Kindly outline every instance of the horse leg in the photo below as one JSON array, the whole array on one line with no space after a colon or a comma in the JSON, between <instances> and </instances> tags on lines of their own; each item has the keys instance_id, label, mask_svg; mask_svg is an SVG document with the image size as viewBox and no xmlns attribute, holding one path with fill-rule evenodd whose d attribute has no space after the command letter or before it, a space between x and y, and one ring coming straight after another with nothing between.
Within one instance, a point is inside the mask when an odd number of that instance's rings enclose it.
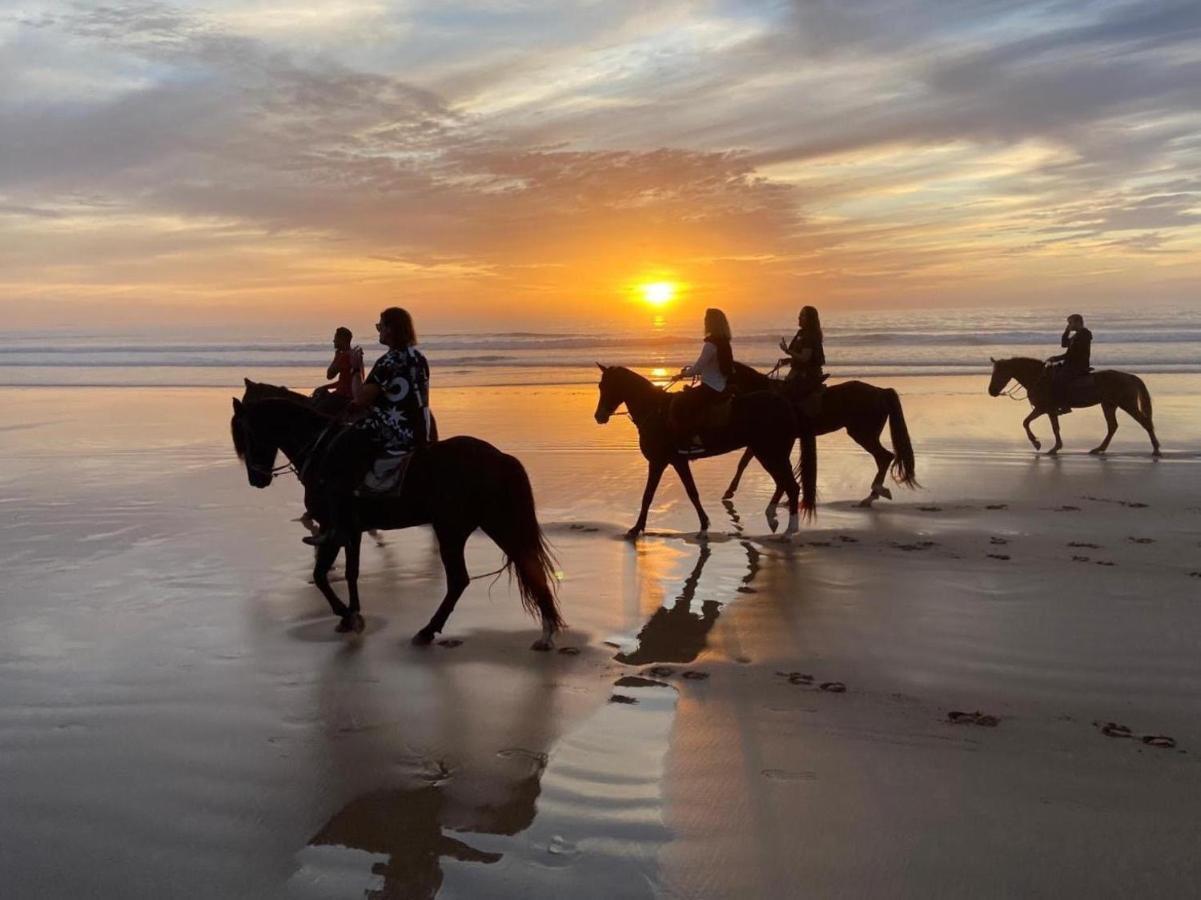
<instances>
[{"instance_id":1,"label":"horse leg","mask_svg":"<svg viewBox=\"0 0 1201 900\"><path fill-rule=\"evenodd\" d=\"M338 597L329 583L328 575L337 557L340 547L337 542L330 541L320 545L316 549L313 581L326 599L330 606L333 613L344 621L350 613L349 609ZM344 630L340 621L338 630Z\"/></svg>"},{"instance_id":2,"label":"horse leg","mask_svg":"<svg viewBox=\"0 0 1201 900\"><path fill-rule=\"evenodd\" d=\"M467 535L435 527L435 534L439 543L439 551L446 575L447 585L445 597L427 624L412 639L412 643L418 645L428 645L444 627L457 602L470 583L470 579L465 560L464 551Z\"/></svg>"},{"instance_id":3,"label":"horse leg","mask_svg":"<svg viewBox=\"0 0 1201 900\"><path fill-rule=\"evenodd\" d=\"M697 512L700 522L699 533L706 533L710 524L709 519L702 506L697 488L687 459L680 459L672 463L684 487L687 495Z\"/></svg>"},{"instance_id":4,"label":"horse leg","mask_svg":"<svg viewBox=\"0 0 1201 900\"><path fill-rule=\"evenodd\" d=\"M740 458L734 475L728 487L722 497L723 500L728 500L733 498L739 486L741 478L746 468L753 457L752 451L748 448L744 452Z\"/></svg>"},{"instance_id":5,"label":"horse leg","mask_svg":"<svg viewBox=\"0 0 1201 900\"><path fill-rule=\"evenodd\" d=\"M1030 428L1030 423L1042 415L1044 411L1035 407L1031 412L1023 421L1023 426L1029 439L1035 450L1041 450L1041 444Z\"/></svg>"},{"instance_id":6,"label":"horse leg","mask_svg":"<svg viewBox=\"0 0 1201 900\"><path fill-rule=\"evenodd\" d=\"M1148 434L1152 443L1153 450L1152 455L1156 457L1161 455L1160 445L1156 435L1151 417L1140 411L1135 404L1129 407L1124 405L1123 410L1127 412Z\"/></svg>"},{"instance_id":7,"label":"horse leg","mask_svg":"<svg viewBox=\"0 0 1201 900\"><path fill-rule=\"evenodd\" d=\"M1107 449L1118 427L1115 405L1109 403L1102 403L1102 409L1107 426L1107 434L1101 443L1096 447L1089 451L1092 455L1103 454Z\"/></svg>"},{"instance_id":8,"label":"horse leg","mask_svg":"<svg viewBox=\"0 0 1201 900\"><path fill-rule=\"evenodd\" d=\"M895 457L893 453L884 447L880 441L878 434L873 435L868 432L847 432L859 445L873 457L878 467L876 475L871 486L871 493L857 505L863 508L870 508L873 502L880 496L892 500L891 490L883 485L888 468Z\"/></svg>"},{"instance_id":9,"label":"horse leg","mask_svg":"<svg viewBox=\"0 0 1201 900\"><path fill-rule=\"evenodd\" d=\"M1055 440L1054 446L1046 454L1054 457L1062 447L1062 443L1059 425L1059 416L1052 412L1048 414Z\"/></svg>"},{"instance_id":10,"label":"horse leg","mask_svg":"<svg viewBox=\"0 0 1201 900\"><path fill-rule=\"evenodd\" d=\"M360 611L360 606L357 580L359 575L360 556L362 533L356 530L351 533L345 545L345 576L347 584L349 599L349 612L338 625L336 630L340 632L352 632L360 633L365 629L365 623Z\"/></svg>"},{"instance_id":11,"label":"horse leg","mask_svg":"<svg viewBox=\"0 0 1201 900\"><path fill-rule=\"evenodd\" d=\"M758 457L760 463L774 480L777 492L787 493L788 498L789 522L784 534L792 534L799 531L799 487L786 454L782 460ZM774 532L776 525L774 518L775 503L773 502L767 508L768 521Z\"/></svg>"},{"instance_id":12,"label":"horse leg","mask_svg":"<svg viewBox=\"0 0 1201 900\"><path fill-rule=\"evenodd\" d=\"M640 514L635 524L626 534L626 539L635 539L645 529L649 506L652 502L666 465L666 461L656 460L648 462L648 473L641 506Z\"/></svg>"}]
</instances>

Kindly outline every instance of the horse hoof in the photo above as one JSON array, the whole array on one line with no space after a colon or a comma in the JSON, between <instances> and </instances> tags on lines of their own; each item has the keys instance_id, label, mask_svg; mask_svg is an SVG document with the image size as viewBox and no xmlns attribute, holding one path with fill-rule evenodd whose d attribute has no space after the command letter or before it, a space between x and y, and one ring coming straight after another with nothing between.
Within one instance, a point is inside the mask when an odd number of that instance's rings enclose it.
<instances>
[{"instance_id":1,"label":"horse hoof","mask_svg":"<svg viewBox=\"0 0 1201 900\"><path fill-rule=\"evenodd\" d=\"M1103 454L1105 452L1102 448L1098 447L1090 450L1088 455L1094 455L1094 456Z\"/></svg>"},{"instance_id":2,"label":"horse hoof","mask_svg":"<svg viewBox=\"0 0 1201 900\"><path fill-rule=\"evenodd\" d=\"M860 508L871 508L876 497L874 494L867 497L860 501L857 505Z\"/></svg>"},{"instance_id":3,"label":"horse hoof","mask_svg":"<svg viewBox=\"0 0 1201 900\"><path fill-rule=\"evenodd\" d=\"M735 492L732 490L727 490L721 497L722 500L730 500L735 496Z\"/></svg>"},{"instance_id":4,"label":"horse hoof","mask_svg":"<svg viewBox=\"0 0 1201 900\"><path fill-rule=\"evenodd\" d=\"M1032 445L1036 451L1041 449L1041 443L1036 440L1032 441Z\"/></svg>"},{"instance_id":5,"label":"horse hoof","mask_svg":"<svg viewBox=\"0 0 1201 900\"><path fill-rule=\"evenodd\" d=\"M641 535L641 529L635 527L627 531L623 537L628 541L634 541Z\"/></svg>"},{"instance_id":6,"label":"horse hoof","mask_svg":"<svg viewBox=\"0 0 1201 900\"><path fill-rule=\"evenodd\" d=\"M890 489L881 485L880 487L874 488L874 494L889 500L893 499L892 493Z\"/></svg>"},{"instance_id":7,"label":"horse hoof","mask_svg":"<svg viewBox=\"0 0 1201 900\"><path fill-rule=\"evenodd\" d=\"M335 629L335 633L348 633L356 630L355 623L355 617L349 614L341 618ZM357 630L362 630L360 626Z\"/></svg>"},{"instance_id":8,"label":"horse hoof","mask_svg":"<svg viewBox=\"0 0 1201 900\"><path fill-rule=\"evenodd\" d=\"M1047 456L1051 456L1053 457L1058 455L1058 448L1053 448L1048 450L1046 454Z\"/></svg>"},{"instance_id":9,"label":"horse hoof","mask_svg":"<svg viewBox=\"0 0 1201 900\"><path fill-rule=\"evenodd\" d=\"M353 631L356 633L363 633L365 629L365 622L364 617L360 614L355 614L353 618L352 625Z\"/></svg>"},{"instance_id":10,"label":"horse hoof","mask_svg":"<svg viewBox=\"0 0 1201 900\"><path fill-rule=\"evenodd\" d=\"M1164 455L1160 449L1156 448L1151 454L1153 458L1159 458Z\"/></svg>"},{"instance_id":11,"label":"horse hoof","mask_svg":"<svg viewBox=\"0 0 1201 900\"><path fill-rule=\"evenodd\" d=\"M532 644L530 649L534 651L545 652L553 650L554 646L553 641L549 639L539 639Z\"/></svg>"},{"instance_id":12,"label":"horse hoof","mask_svg":"<svg viewBox=\"0 0 1201 900\"><path fill-rule=\"evenodd\" d=\"M411 643L416 646L427 646L432 643L436 635L433 631L427 629L423 629L412 637Z\"/></svg>"}]
</instances>

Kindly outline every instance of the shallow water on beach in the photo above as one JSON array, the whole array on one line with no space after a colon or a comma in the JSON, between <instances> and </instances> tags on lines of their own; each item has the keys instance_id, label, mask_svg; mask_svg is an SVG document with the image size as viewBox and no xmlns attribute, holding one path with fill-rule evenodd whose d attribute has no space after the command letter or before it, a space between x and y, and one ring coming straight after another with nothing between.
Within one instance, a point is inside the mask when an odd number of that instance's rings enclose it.
<instances>
[{"instance_id":1,"label":"shallow water on beach","mask_svg":"<svg viewBox=\"0 0 1201 900\"><path fill-rule=\"evenodd\" d=\"M714 526L707 540L695 536L696 516L676 481L665 479L642 542L619 539L634 518L645 472L628 419L594 424L595 387L440 389L435 408L445 434L471 432L520 457L531 475L542 521L559 557L569 654L529 652L536 630L504 579L473 582L445 631L462 645L413 649L406 642L432 612L444 582L428 530L392 533L364 549L364 637L340 637L309 577L294 480L252 491L228 443L229 391L204 388L0 389L0 555L5 573L0 619L0 863L14 896L157 896L185 884L184 895L337 897L379 890L382 896L790 896L779 884L806 885L815 893L888 884L888 874L937 865L915 849L909 869L883 849L855 875L845 848L907 845L915 804L931 811L919 828L951 846L984 828L948 822L980 790L1047 842L1085 800L1119 839L1118 800L1145 826L1144 803L1158 802L1175 831L1154 830L1160 859L1175 859L1196 820L1169 797L1198 780L1192 755L1201 749L1201 665L1196 657L1195 554L1201 539L1201 376L1149 377L1165 459L1151 462L1144 435L1125 417L1107 459L1084 455L1104 431L1099 412L1081 410L1064 419L1065 456L1035 458L1019 429L1025 406L986 396L981 378L898 378L924 489L860 510L873 465L843 434L821 439L818 521L782 542L763 516L770 485L754 465L733 505L719 502L735 458L699 462L696 477ZM1095 717L1172 735L1188 753L1151 757L1095 733ZM948 708L1000 713L996 732L943 724ZM498 550L479 535L468 544L470 572L495 569ZM1051 864L998 836L995 852L1015 866ZM1080 782L1060 775L1058 760L1076 759ZM814 812L816 834L794 814L798 802ZM1095 852L1066 848L1064 859L1082 861Z\"/></svg>"}]
</instances>

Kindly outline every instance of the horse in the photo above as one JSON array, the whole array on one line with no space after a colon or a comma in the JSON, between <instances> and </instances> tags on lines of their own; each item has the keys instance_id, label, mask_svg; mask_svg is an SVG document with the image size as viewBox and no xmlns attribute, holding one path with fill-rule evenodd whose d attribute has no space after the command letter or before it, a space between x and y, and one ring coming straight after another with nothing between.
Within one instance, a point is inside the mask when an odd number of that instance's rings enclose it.
<instances>
[{"instance_id":1,"label":"horse","mask_svg":"<svg viewBox=\"0 0 1201 900\"><path fill-rule=\"evenodd\" d=\"M601 375L595 420L603 426L623 403L639 433L640 450L648 462L648 472L639 517L626 534L627 539L636 539L645 529L648 511L663 473L668 464L675 469L698 515L702 534L709 529L709 519L702 506L690 468L690 459L719 455L746 447L774 479L777 489L788 494L790 516L787 534L798 531L798 484L789 459L793 441L798 437L796 418L790 404L777 393L765 391L744 394L733 399L729 425L705 431L706 448L703 453L686 455L679 452L666 420L671 395L642 376L624 367L598 364ZM803 492L802 508L807 518L813 516L817 469L816 444L812 434L802 435L802 453L799 468ZM769 508L769 516L775 511L773 503Z\"/></svg>"},{"instance_id":2,"label":"horse","mask_svg":"<svg viewBox=\"0 0 1201 900\"><path fill-rule=\"evenodd\" d=\"M542 635L531 649L552 650L554 635L564 627L556 592L555 562L536 517L534 497L526 471L519 460L474 437L458 436L427 445L412 455L400 495L363 495L354 499L359 526L387 530L432 524L447 579L446 595L428 623L412 638L414 644L428 645L442 629L470 580L463 553L467 538L479 527L505 554L504 570L516 575L522 607L541 619ZM291 397L279 397L244 403L234 397L231 430L235 452L245 464L250 485L265 489L280 470L295 468L308 488L317 475L308 464L330 430L340 427L336 420ZM345 574L350 602L348 607L332 589L327 576L340 550L337 541L319 546L312 578L339 620L336 632L363 631L358 592L361 534L356 528L345 543ZM274 462L281 451L289 462L279 467Z\"/></svg>"},{"instance_id":3,"label":"horse","mask_svg":"<svg viewBox=\"0 0 1201 900\"><path fill-rule=\"evenodd\" d=\"M1096 392L1079 403L1079 398L1074 398L1070 408L1081 408L1101 404L1108 430L1102 442L1088 452L1094 456L1105 453L1118 427L1116 409L1120 408L1141 425L1150 437L1153 458L1161 456L1161 448L1153 427L1151 397L1143 381L1133 374L1114 370L1102 370L1092 373ZM1011 380L1016 380L1025 390L1033 411L1022 422L1028 438L1036 450L1041 450L1041 444L1030 428L1030 422L1045 414L1049 417L1056 442L1046 454L1055 456L1062 447L1056 404L1043 360L1023 357L1014 357L999 360L990 358L993 369L988 391L993 398L1000 395Z\"/></svg>"},{"instance_id":4,"label":"horse","mask_svg":"<svg viewBox=\"0 0 1201 900\"><path fill-rule=\"evenodd\" d=\"M920 487L915 477L915 459L899 395L894 389L877 387L862 381L850 381L827 387L822 394L820 410L815 416L804 415L802 402L794 401L794 408L803 429L822 435L845 429L848 435L874 458L877 468L870 494L859 503L859 507L870 507L878 497L892 499L892 491L883 484L890 467L895 482L911 489ZM749 366L735 362L735 380L739 387L754 390L774 389L787 393L787 382L773 379ZM723 497L728 500L734 496L744 472L754 455L748 450L741 457L732 480ZM893 452L883 446L880 437L886 422L889 426ZM780 500L778 492L773 498L773 504Z\"/></svg>"}]
</instances>

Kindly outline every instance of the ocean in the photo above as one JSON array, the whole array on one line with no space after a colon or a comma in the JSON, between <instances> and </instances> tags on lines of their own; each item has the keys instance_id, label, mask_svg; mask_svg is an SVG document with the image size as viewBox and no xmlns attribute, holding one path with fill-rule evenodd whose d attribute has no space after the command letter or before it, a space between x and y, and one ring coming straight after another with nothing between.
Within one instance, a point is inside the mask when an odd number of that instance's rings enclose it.
<instances>
[{"instance_id":1,"label":"ocean","mask_svg":"<svg viewBox=\"0 0 1201 900\"><path fill-rule=\"evenodd\" d=\"M205 336L58 332L8 332L0 343L0 386L239 386L244 376L300 388L321 383L332 350L327 335L259 338L248 334ZM835 378L987 373L990 357L1021 356L1045 357L1058 351L1061 317L1043 309L999 312L980 310L872 311L826 315L824 323L828 369ZM619 364L662 377L694 359L699 336L674 323L637 332L587 331L561 332L421 333L421 347L431 362L436 380L448 385L573 384L595 380L594 362ZM1146 373L1201 373L1201 312L1182 307L1173 309L1104 311L1085 315L1094 333L1093 365ZM793 334L792 323L784 319L778 328L735 333L736 357L765 371L781 356L776 342ZM368 365L380 351L368 326L356 328Z\"/></svg>"}]
</instances>

